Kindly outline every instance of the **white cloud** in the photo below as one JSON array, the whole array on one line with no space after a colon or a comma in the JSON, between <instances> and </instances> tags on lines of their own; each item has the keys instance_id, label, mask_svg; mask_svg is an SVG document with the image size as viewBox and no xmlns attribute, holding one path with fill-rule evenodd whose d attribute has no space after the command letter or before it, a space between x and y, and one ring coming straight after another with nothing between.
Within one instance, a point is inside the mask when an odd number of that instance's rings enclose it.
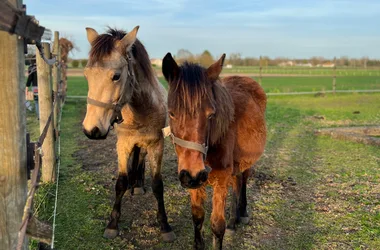
<instances>
[{"instance_id":1,"label":"white cloud","mask_svg":"<svg viewBox=\"0 0 380 250\"><path fill-rule=\"evenodd\" d=\"M380 43L380 33L376 27L380 26L378 19L374 19L371 23L362 28L354 19L361 20L376 14L380 16L380 3L374 2L338 1L319 1L306 3L295 1L282 2L265 8L261 2L261 8L253 8L251 3L237 11L224 11L225 8L205 9L203 1L191 1L151 0L147 1L131 0L110 0L106 4L114 4L128 10L125 15L112 15L108 13L101 15L84 14L79 16L71 15L58 16L54 13L37 16L41 24L53 30L58 30L64 35L72 36L81 50L74 55L78 58L86 57L89 49L89 45L86 38L85 27L93 27L100 33L104 32L107 26L130 30L136 25L140 25L138 37L143 41L152 57L162 57L169 51L175 54L180 47L188 49L195 53L201 53L204 49L208 49L215 55L223 53L240 52L246 56L256 56L263 54L274 56L292 56L332 55L368 55L380 57L380 52L376 49ZM102 0L78 0L83 3L102 4ZM332 21L335 17L348 21L336 24Z\"/></svg>"}]
</instances>

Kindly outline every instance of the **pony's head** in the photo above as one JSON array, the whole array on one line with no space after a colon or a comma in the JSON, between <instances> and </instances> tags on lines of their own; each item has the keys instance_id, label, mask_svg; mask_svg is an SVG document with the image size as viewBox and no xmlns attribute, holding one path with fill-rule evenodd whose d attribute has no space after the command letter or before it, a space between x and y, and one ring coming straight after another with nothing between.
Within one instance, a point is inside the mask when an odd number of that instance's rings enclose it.
<instances>
[{"instance_id":1,"label":"pony's head","mask_svg":"<svg viewBox=\"0 0 380 250\"><path fill-rule=\"evenodd\" d=\"M122 106L128 103L133 91L134 77L132 61L133 60L132 47L135 43L140 43L136 38L137 32L140 26L136 26L132 31L127 34L122 31L111 29L106 33L99 35L93 28L86 28L88 41L91 45L88 64L85 68L84 73L88 83L88 100L86 116L83 122L83 131L88 138L93 139L105 139L110 129L114 122L122 122L121 111Z\"/></svg>"},{"instance_id":2,"label":"pony's head","mask_svg":"<svg viewBox=\"0 0 380 250\"><path fill-rule=\"evenodd\" d=\"M179 178L183 187L190 188L198 188L208 179L208 173L204 162L207 152L207 147L217 142L225 131L233 114L232 109L219 106L218 103L232 99L222 88L225 88L220 84L219 75L222 70L225 55L207 69L195 64L185 62L185 63L179 67L169 52L163 60L162 70L165 77L169 84L168 101L169 123L178 159L178 170Z\"/></svg>"}]
</instances>

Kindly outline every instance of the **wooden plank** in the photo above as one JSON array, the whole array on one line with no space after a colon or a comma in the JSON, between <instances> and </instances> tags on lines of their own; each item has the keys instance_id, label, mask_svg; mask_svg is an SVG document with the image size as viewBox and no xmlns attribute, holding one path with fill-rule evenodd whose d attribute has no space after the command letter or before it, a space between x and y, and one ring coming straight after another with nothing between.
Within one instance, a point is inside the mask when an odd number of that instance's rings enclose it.
<instances>
[{"instance_id":1,"label":"wooden plank","mask_svg":"<svg viewBox=\"0 0 380 250\"><path fill-rule=\"evenodd\" d=\"M6 32L0 31L0 84L1 88L0 95L0 171L0 249L15 249L17 244L18 232L21 224L27 192L26 159L26 129L25 98L24 53L23 40L18 40L16 35L11 35ZM22 0L8 0L15 6L22 6ZM28 249L26 243L22 249Z\"/></svg>"},{"instance_id":2,"label":"wooden plank","mask_svg":"<svg viewBox=\"0 0 380 250\"><path fill-rule=\"evenodd\" d=\"M49 116L53 109L52 97L51 74L51 68L42 58L38 52L36 58L37 66L38 88L38 95L40 111L40 133L42 133L46 123L47 123ZM42 151L43 155L42 162L42 178L41 178L43 182L54 182L55 178L55 171L56 161L54 141L53 130L53 119L52 119L44 142L42 146ZM50 45L47 43L42 43L44 51L46 58L50 58Z\"/></svg>"},{"instance_id":3,"label":"wooden plank","mask_svg":"<svg viewBox=\"0 0 380 250\"><path fill-rule=\"evenodd\" d=\"M38 220L36 217L32 216L29 221L26 231L27 235L32 238L39 241L50 245L51 244L52 236L52 226L49 224Z\"/></svg>"}]
</instances>

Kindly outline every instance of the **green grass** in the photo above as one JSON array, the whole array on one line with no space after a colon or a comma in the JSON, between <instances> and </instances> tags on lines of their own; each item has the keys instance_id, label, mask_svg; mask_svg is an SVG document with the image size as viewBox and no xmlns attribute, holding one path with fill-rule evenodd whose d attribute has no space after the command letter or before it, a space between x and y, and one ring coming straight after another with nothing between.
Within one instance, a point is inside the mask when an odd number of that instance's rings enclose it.
<instances>
[{"instance_id":1,"label":"green grass","mask_svg":"<svg viewBox=\"0 0 380 250\"><path fill-rule=\"evenodd\" d=\"M67 95L70 96L87 96L88 87L87 84L85 77L81 76L70 76L72 77L68 77L67 85L68 83L67 90Z\"/></svg>"},{"instance_id":2,"label":"green grass","mask_svg":"<svg viewBox=\"0 0 380 250\"><path fill-rule=\"evenodd\" d=\"M373 94L328 94L324 97L304 96L269 96L266 115L268 134L265 154L257 164L256 173L267 178L251 181L248 187L249 210L251 221L249 225L239 228L235 238L226 238L226 245L239 249L380 249L380 217L379 208L380 150L373 146L315 136L313 132L316 128L336 126L380 125L380 93ZM106 240L101 237L110 210L113 187L98 185L111 177L101 172L88 172L82 168L83 162L79 162L73 157L80 148L76 139L83 136L79 127L85 107L85 100L68 100L63 111L61 146L62 151L61 172L55 249L191 249L193 234L188 196L178 185L173 169L165 170L164 174L166 191L165 198L169 219L175 228L178 239L174 244L159 243L150 227L139 228L143 241L118 237L114 240ZM69 77L68 86L69 95L87 95L86 84L83 77ZM263 81L264 89L279 88L280 82L292 90L306 91L290 78L273 78L273 83ZM50 211L52 202L40 205L39 216L50 221ZM155 220L155 214L149 210L143 213L141 220ZM211 235L208 221L205 221L205 234L207 242L210 245ZM355 78L346 78L346 84L354 88L360 87ZM314 78L310 78L310 90L319 82ZM211 209L209 201L206 208L208 220ZM166 155L174 153L169 146ZM325 118L316 120L315 116ZM89 192L89 188L98 192ZM41 193L39 201L44 197Z\"/></svg>"},{"instance_id":3,"label":"green grass","mask_svg":"<svg viewBox=\"0 0 380 250\"><path fill-rule=\"evenodd\" d=\"M332 81L333 81L331 77L263 77L262 85L267 93L295 92L313 91L317 91L332 90ZM354 77L337 77L336 84L336 90L352 90L375 89L380 89L380 77L371 77L367 76L359 77ZM254 80L258 80L257 76Z\"/></svg>"},{"instance_id":4,"label":"green grass","mask_svg":"<svg viewBox=\"0 0 380 250\"><path fill-rule=\"evenodd\" d=\"M104 222L94 219L99 211L91 209L94 207L100 208L100 213L108 212L109 208L102 210L102 204L109 204L108 200L105 194L104 188L94 183L94 176L89 176L83 170L81 164L74 159L73 155L79 148L77 141L72 139L84 136L80 128L81 114L85 106L85 102L68 100L64 106L61 137L61 152L62 158L61 163L60 184L58 205L58 209L56 243L57 249L105 249L103 243L107 241L99 236L98 229ZM94 193L88 192L89 187L98 189L100 195L94 197Z\"/></svg>"},{"instance_id":5,"label":"green grass","mask_svg":"<svg viewBox=\"0 0 380 250\"><path fill-rule=\"evenodd\" d=\"M251 214L257 222L254 227L249 228L257 232L252 239L258 241L261 249L362 249L360 248L376 249L380 247L379 217L377 193L380 187L377 181L380 176L378 166L380 162L380 151L375 147L344 141L334 140L328 137L315 137L312 132L317 128L345 121L344 125L380 125L379 104L380 94L372 95L346 95L328 96L324 98L304 97L269 97L267 116L269 133L265 155L258 164L258 171L274 177L275 181L265 183L260 190L260 197L255 203L255 211ZM290 176L298 184L294 186L285 183ZM352 113L352 107L363 111L358 116ZM314 120L313 115L323 115L325 120Z\"/></svg>"},{"instance_id":6,"label":"green grass","mask_svg":"<svg viewBox=\"0 0 380 250\"><path fill-rule=\"evenodd\" d=\"M332 90L332 77L263 77L262 85L267 93L299 92L310 91L319 91ZM375 89L380 89L380 77L374 77L368 76L356 77L351 76L347 77L338 77L336 81L336 90L352 90ZM87 96L87 84L84 77L69 77L68 86L68 95L76 95ZM167 88L167 82L162 76L158 80ZM258 81L257 77L253 78Z\"/></svg>"}]
</instances>

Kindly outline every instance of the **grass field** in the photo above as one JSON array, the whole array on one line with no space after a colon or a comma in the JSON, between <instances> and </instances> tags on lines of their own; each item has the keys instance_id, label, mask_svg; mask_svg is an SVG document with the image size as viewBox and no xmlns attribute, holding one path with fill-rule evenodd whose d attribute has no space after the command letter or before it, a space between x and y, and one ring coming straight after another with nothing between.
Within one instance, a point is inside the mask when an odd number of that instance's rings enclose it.
<instances>
[{"instance_id":1,"label":"grass field","mask_svg":"<svg viewBox=\"0 0 380 250\"><path fill-rule=\"evenodd\" d=\"M313 132L316 128L341 126L380 125L380 93L368 94L346 94L328 95L324 97L304 96L269 96L266 115L268 131L268 139L265 153L256 166L256 172L248 187L250 224L239 228L234 238L226 238L226 249L380 249L380 185L378 181L380 177L380 151L378 147L314 136ZM114 177L116 173L116 161L114 148L114 137L98 142L87 140L82 133L80 124L85 111L85 100L68 99L64 108L61 133L62 159L55 249L191 249L193 233L188 194L179 184L176 174L175 155L168 140L166 144L163 173L166 192L165 199L169 220L178 238L173 244L161 243L155 219L155 202L151 191L141 197L124 197L121 223L122 235L114 240L103 239L102 234L107 221L114 197ZM306 91L319 87L320 81L313 78L298 79L277 77L272 82L263 80L263 86L268 91ZM83 78L69 77L68 95L86 95L86 85ZM209 219L211 206L210 199L206 204L207 213L204 228L206 244L211 245L211 233ZM51 221L51 201L39 208L41 218ZM347 89L361 87L364 81L357 81L353 78L345 78ZM372 88L380 89L378 79L366 78ZM50 186L38 195L41 201L49 192ZM149 177L145 186L149 187Z\"/></svg>"},{"instance_id":2,"label":"grass field","mask_svg":"<svg viewBox=\"0 0 380 250\"><path fill-rule=\"evenodd\" d=\"M263 77L262 84L267 94L268 93L299 92L308 91L317 91L332 90L332 77ZM352 76L350 77L338 77L336 81L336 90L347 90L380 89L380 77L369 77L371 76L357 77ZM74 76L69 77L69 91L68 95L78 95L83 96L87 95L87 85L84 77ZM162 77L158 78L162 84L167 87L167 81ZM257 82L258 78L254 77Z\"/></svg>"}]
</instances>

